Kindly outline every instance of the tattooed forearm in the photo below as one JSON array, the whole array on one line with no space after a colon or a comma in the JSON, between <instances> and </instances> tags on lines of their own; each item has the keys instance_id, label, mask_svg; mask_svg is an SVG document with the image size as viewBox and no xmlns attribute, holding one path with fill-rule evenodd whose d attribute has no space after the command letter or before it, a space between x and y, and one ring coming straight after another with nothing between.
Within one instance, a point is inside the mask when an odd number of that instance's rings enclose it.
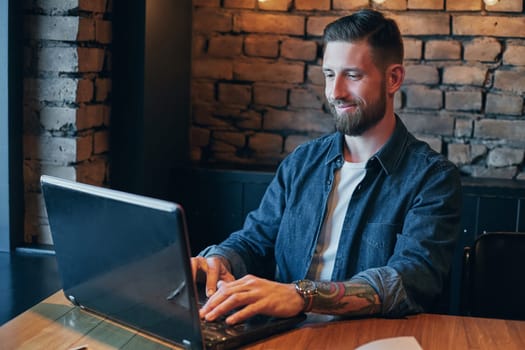
<instances>
[{"instance_id":1,"label":"tattooed forearm","mask_svg":"<svg viewBox=\"0 0 525 350\"><path fill-rule=\"evenodd\" d=\"M380 312L381 305L379 297L373 288L369 285L365 283L352 282L348 281L346 282L317 282L318 294L314 298L312 311L319 313L346 315L368 315Z\"/></svg>"}]
</instances>

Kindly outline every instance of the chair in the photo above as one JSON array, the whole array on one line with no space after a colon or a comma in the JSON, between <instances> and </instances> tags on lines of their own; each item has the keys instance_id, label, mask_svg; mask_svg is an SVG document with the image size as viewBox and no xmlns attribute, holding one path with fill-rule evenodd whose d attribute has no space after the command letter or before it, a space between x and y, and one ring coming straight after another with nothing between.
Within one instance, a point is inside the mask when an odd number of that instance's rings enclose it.
<instances>
[{"instance_id":1,"label":"chair","mask_svg":"<svg viewBox=\"0 0 525 350\"><path fill-rule=\"evenodd\" d=\"M465 247L462 278L462 291L461 302L463 315L496 318L525 320L525 233L511 232L493 232L480 235L475 241L472 247Z\"/></svg>"}]
</instances>

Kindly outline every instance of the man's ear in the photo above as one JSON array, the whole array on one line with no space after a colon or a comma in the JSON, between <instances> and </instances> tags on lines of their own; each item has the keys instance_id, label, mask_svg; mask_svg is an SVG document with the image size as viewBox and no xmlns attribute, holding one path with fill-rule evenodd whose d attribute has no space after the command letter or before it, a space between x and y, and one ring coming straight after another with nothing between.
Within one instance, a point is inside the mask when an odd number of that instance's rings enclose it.
<instances>
[{"instance_id":1,"label":"man's ear","mask_svg":"<svg viewBox=\"0 0 525 350\"><path fill-rule=\"evenodd\" d=\"M393 94L399 90L404 80L405 72L403 65L399 64L393 64L388 67L386 74L387 84L387 89L388 93Z\"/></svg>"}]
</instances>

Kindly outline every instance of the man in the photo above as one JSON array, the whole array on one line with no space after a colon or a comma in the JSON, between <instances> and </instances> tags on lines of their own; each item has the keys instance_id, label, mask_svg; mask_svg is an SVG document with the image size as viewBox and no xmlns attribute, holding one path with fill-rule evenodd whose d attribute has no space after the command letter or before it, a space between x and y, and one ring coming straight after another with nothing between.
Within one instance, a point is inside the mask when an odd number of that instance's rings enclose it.
<instances>
[{"instance_id":1,"label":"man","mask_svg":"<svg viewBox=\"0 0 525 350\"><path fill-rule=\"evenodd\" d=\"M402 38L395 22L372 10L362 10L328 25L324 34L325 47L323 64L326 86L325 93L335 119L337 132L301 145L281 163L258 208L247 216L243 229L234 233L219 245L209 247L191 261L195 278L205 277L208 300L201 310L201 316L210 321L231 310L236 309L225 321L234 324L258 313L282 317L308 312L336 315L373 315L396 316L428 310L441 294L448 275L452 253L459 230L461 198L459 173L453 165L426 144L415 139L394 113L394 94L399 90L404 78Z\"/></svg>"}]
</instances>

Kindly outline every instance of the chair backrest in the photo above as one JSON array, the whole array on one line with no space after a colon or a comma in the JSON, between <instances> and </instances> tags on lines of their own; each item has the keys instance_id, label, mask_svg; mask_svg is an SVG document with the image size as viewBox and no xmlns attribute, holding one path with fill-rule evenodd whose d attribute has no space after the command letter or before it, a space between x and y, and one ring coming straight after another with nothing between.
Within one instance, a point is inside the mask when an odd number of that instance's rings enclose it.
<instances>
[{"instance_id":1,"label":"chair backrest","mask_svg":"<svg viewBox=\"0 0 525 350\"><path fill-rule=\"evenodd\" d=\"M480 235L475 241L473 247L466 247L464 257L462 292L462 308L465 314L473 316L525 320L525 233L511 232L493 232Z\"/></svg>"}]
</instances>

